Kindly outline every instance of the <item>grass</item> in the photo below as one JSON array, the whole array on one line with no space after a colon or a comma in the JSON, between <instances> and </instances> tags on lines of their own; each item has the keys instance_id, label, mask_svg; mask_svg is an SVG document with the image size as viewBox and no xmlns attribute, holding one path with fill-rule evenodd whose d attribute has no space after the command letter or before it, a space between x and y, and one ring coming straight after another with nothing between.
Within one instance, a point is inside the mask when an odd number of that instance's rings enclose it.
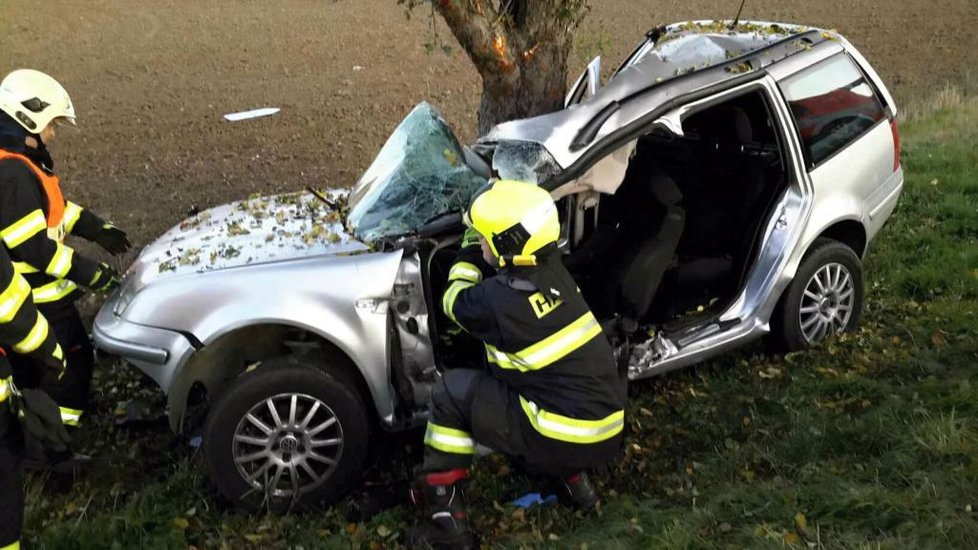
<instances>
[{"instance_id":1,"label":"grass","mask_svg":"<svg viewBox=\"0 0 978 550\"><path fill-rule=\"evenodd\" d=\"M978 101L948 91L930 113L919 109L902 127L907 185L897 211L874 242L866 260L867 302L862 329L805 352L779 357L748 350L632 387L626 457L613 472L597 477L605 500L599 516L580 517L560 507L521 511L505 504L530 486L496 457L479 463L471 493L472 516L485 542L495 547L647 548L978 548L978 496L978 369L978 159ZM199 460L161 424L138 429L118 429L106 418L116 401L141 394L162 403L160 396L119 367L102 374L98 402L103 416L81 434L101 462L67 489L62 478L31 476L26 536L35 548L240 548L391 548L415 515L405 507L392 507L366 521L355 521L362 502L354 497L329 510L282 518L238 513L223 508L203 476ZM374 469L403 481L416 454L416 440L410 436L386 442L394 448L411 441L415 452L388 453L396 458Z\"/></svg>"}]
</instances>

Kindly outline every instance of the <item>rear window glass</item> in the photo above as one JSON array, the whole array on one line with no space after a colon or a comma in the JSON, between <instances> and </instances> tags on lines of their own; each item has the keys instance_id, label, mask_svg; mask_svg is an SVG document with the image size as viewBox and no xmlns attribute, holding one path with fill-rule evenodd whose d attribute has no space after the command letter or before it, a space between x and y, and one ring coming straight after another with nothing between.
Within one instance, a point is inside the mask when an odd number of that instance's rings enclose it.
<instances>
[{"instance_id":1,"label":"rear window glass","mask_svg":"<svg viewBox=\"0 0 978 550\"><path fill-rule=\"evenodd\" d=\"M873 89L852 61L845 55L839 55L815 65L783 81L781 87L793 113L803 142L807 150L812 165L816 165L853 141L885 117L885 111Z\"/></svg>"}]
</instances>

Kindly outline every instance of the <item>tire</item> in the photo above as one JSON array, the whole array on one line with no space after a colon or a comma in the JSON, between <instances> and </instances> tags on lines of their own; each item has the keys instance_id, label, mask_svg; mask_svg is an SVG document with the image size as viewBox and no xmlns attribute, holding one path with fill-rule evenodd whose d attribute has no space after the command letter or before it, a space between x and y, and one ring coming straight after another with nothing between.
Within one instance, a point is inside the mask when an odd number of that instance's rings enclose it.
<instances>
[{"instance_id":1,"label":"tire","mask_svg":"<svg viewBox=\"0 0 978 550\"><path fill-rule=\"evenodd\" d=\"M855 331L862 316L864 286L861 261L853 250L840 242L819 237L813 244L802 261L794 278L779 301L771 320L771 342L776 349L789 352L804 349L832 334Z\"/></svg>"},{"instance_id":2,"label":"tire","mask_svg":"<svg viewBox=\"0 0 978 550\"><path fill-rule=\"evenodd\" d=\"M208 414L203 435L204 457L210 480L231 503L251 511L266 510L281 514L316 504L330 504L343 497L359 478L369 448L369 425L365 406L355 388L310 365L309 359L287 356L264 361L256 370L242 374L217 401ZM273 414L269 402L273 403L278 422Z\"/></svg>"}]
</instances>

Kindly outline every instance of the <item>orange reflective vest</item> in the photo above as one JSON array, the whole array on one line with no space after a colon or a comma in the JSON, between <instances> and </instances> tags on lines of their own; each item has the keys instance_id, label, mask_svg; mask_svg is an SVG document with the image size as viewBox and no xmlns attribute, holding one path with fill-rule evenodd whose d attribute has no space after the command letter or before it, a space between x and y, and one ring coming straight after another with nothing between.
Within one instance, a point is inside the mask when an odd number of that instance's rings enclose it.
<instances>
[{"instance_id":1,"label":"orange reflective vest","mask_svg":"<svg viewBox=\"0 0 978 550\"><path fill-rule=\"evenodd\" d=\"M48 174L27 157L23 155L0 149L0 159L15 158L25 163L32 171L40 182L44 191L47 202L47 213L46 217L49 237L59 242L63 241L67 231L64 224L65 202L60 185L60 178L52 174Z\"/></svg>"}]
</instances>

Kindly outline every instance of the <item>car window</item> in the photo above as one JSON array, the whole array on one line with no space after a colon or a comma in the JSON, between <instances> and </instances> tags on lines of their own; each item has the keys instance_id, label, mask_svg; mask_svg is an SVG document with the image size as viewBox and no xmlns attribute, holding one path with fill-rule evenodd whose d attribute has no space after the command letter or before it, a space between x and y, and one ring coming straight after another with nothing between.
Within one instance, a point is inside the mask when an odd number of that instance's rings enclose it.
<instances>
[{"instance_id":1,"label":"car window","mask_svg":"<svg viewBox=\"0 0 978 550\"><path fill-rule=\"evenodd\" d=\"M814 166L848 145L886 116L883 106L872 87L848 56L842 54L821 62L781 82L781 87L796 121L801 138L809 157L810 165Z\"/></svg>"}]
</instances>

